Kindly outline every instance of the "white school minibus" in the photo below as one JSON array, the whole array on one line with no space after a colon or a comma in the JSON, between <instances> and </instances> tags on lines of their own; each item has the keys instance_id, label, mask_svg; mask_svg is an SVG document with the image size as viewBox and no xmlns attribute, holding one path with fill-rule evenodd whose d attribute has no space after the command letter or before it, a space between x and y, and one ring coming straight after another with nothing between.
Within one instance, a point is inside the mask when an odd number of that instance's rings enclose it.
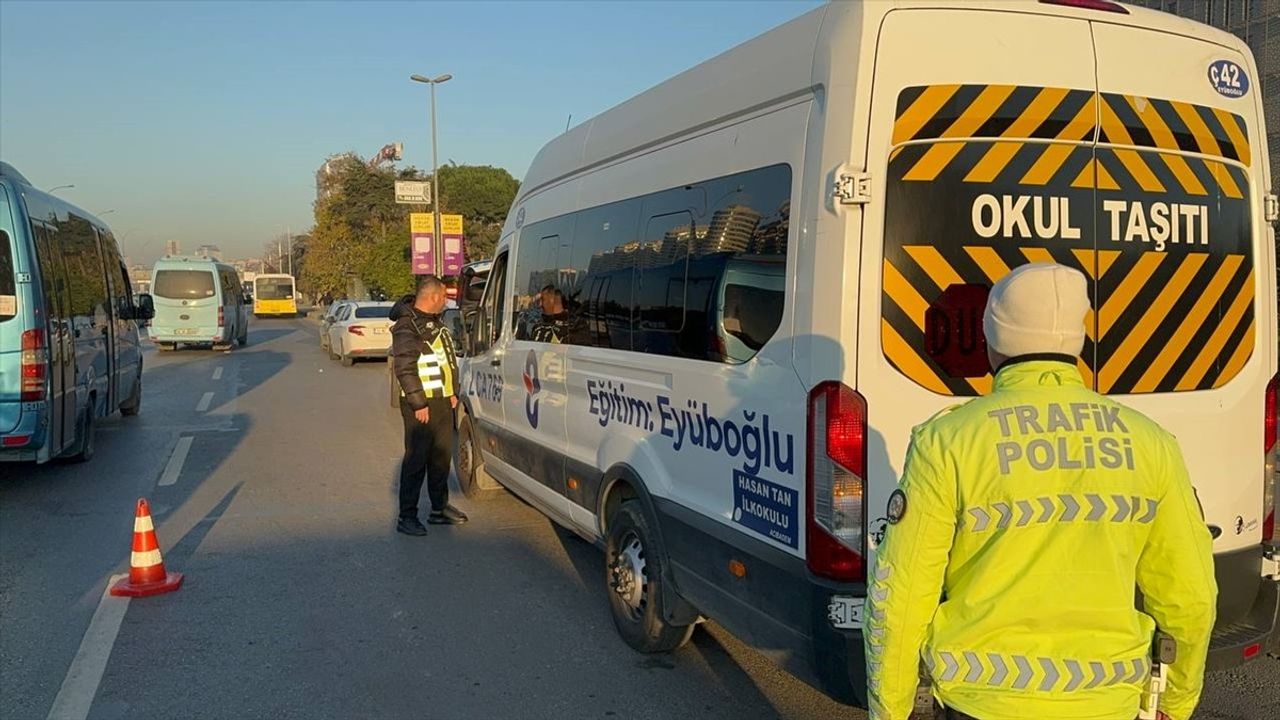
<instances>
[{"instance_id":1,"label":"white school minibus","mask_svg":"<svg viewBox=\"0 0 1280 720\"><path fill-rule=\"evenodd\" d=\"M1180 439L1212 535L1220 594L1210 668L1236 665L1258 654L1276 628L1277 588L1264 546L1274 537L1274 470L1277 339L1274 221L1277 217L1254 61L1241 40L1198 23L1100 0L903 1L829 4L693 68L555 138L534 159L511 209L480 304L468 327L458 469L468 492L501 485L605 550L604 585L619 633L638 651L680 647L700 618L710 618L839 701L866 702L861 631L866 582L913 426L992 387L980 322L988 288L1014 266L1049 260L1081 269L1090 279L1094 305L1080 367L1088 384L1154 418ZM1055 505L1051 520L1073 522L1076 513ZM1018 521L996 531L1020 533Z\"/></svg>"}]
</instances>

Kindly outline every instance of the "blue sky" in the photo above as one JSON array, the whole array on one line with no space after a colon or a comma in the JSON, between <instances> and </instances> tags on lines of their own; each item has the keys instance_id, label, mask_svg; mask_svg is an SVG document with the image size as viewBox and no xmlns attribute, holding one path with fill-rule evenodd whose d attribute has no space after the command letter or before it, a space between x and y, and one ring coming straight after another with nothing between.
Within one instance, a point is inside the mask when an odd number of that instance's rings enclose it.
<instances>
[{"instance_id":1,"label":"blue sky","mask_svg":"<svg viewBox=\"0 0 1280 720\"><path fill-rule=\"evenodd\" d=\"M437 89L440 161L498 165L521 177L540 146L563 130L571 112L574 125L715 54L816 7L819 2L534 2L312 3L308 2L0 2L0 155L38 186L76 185L57 194L105 217L135 261L150 261L173 238L188 252L205 243L219 244L228 256L253 256L272 235L311 227L315 170L329 154L351 150L367 157L388 142L404 142L405 163L430 168L428 89L408 80L408 75L451 73L455 78Z\"/></svg>"}]
</instances>

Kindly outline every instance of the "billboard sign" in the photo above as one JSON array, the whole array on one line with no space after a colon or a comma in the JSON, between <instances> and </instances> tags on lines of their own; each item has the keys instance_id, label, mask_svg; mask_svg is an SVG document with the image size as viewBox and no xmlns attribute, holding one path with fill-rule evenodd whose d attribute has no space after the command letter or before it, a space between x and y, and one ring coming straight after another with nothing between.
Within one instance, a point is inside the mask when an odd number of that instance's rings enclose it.
<instances>
[{"instance_id":1,"label":"billboard sign","mask_svg":"<svg viewBox=\"0 0 1280 720\"><path fill-rule=\"evenodd\" d=\"M430 205L431 191L430 181L395 181L395 202L402 204L421 204Z\"/></svg>"}]
</instances>

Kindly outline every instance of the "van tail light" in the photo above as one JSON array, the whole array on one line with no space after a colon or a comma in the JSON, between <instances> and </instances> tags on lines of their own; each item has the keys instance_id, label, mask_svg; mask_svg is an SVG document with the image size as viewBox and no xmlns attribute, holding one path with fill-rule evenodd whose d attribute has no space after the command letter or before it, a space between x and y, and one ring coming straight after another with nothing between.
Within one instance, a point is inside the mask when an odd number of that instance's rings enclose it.
<instances>
[{"instance_id":1,"label":"van tail light","mask_svg":"<svg viewBox=\"0 0 1280 720\"><path fill-rule=\"evenodd\" d=\"M1054 5L1089 10L1112 12L1124 14L1129 14L1129 10L1117 3L1106 0L1040 0L1041 4Z\"/></svg>"},{"instance_id":2,"label":"van tail light","mask_svg":"<svg viewBox=\"0 0 1280 720\"><path fill-rule=\"evenodd\" d=\"M354 335L363 336L365 330L364 326L358 325L352 325L347 328L347 332Z\"/></svg>"},{"instance_id":3,"label":"van tail light","mask_svg":"<svg viewBox=\"0 0 1280 720\"><path fill-rule=\"evenodd\" d=\"M1268 383L1265 396L1264 433L1264 488L1263 511L1265 515L1263 526L1263 542L1272 542L1275 537L1276 515L1276 499L1277 485L1280 481L1280 445L1277 441L1277 395L1280 390L1280 373Z\"/></svg>"},{"instance_id":4,"label":"van tail light","mask_svg":"<svg viewBox=\"0 0 1280 720\"><path fill-rule=\"evenodd\" d=\"M842 582L865 581L865 503L867 404L862 396L842 383L829 381L818 385L810 392L808 414L807 516L807 566L815 575Z\"/></svg>"},{"instance_id":5,"label":"van tail light","mask_svg":"<svg viewBox=\"0 0 1280 720\"><path fill-rule=\"evenodd\" d=\"M48 350L45 329L31 329L23 332L21 336L20 375L21 379L20 400L24 402L34 402L44 399L48 361Z\"/></svg>"},{"instance_id":6,"label":"van tail light","mask_svg":"<svg viewBox=\"0 0 1280 720\"><path fill-rule=\"evenodd\" d=\"M224 327L225 323L225 311L223 307L219 306L217 316L217 326L220 328Z\"/></svg>"}]
</instances>

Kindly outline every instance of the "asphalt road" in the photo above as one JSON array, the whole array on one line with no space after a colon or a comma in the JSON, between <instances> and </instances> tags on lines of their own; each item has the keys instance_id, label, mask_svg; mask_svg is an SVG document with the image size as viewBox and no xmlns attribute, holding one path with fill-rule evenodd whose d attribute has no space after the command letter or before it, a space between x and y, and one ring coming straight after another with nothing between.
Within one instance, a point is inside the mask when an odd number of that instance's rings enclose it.
<instances>
[{"instance_id":1,"label":"asphalt road","mask_svg":"<svg viewBox=\"0 0 1280 720\"><path fill-rule=\"evenodd\" d=\"M689 646L669 656L640 657L615 636L602 586L602 555L505 492L476 503L454 496L473 521L460 528L432 528L429 538L409 538L393 532L395 479L401 446L400 418L387 404L384 366L376 361L344 369L320 353L312 320L255 322L249 347L231 352L147 353L143 412L137 419L112 419L101 427L97 456L89 465L0 466L0 719L42 720L57 703L73 720L131 718L531 718L859 719L866 715L827 700L708 622ZM167 567L187 574L183 589L161 597L100 603L108 577L127 571L134 503L142 495L150 500ZM1258 720L1280 717L1280 661L1266 659L1232 672L1212 675L1197 719ZM190 443L180 472L166 471L175 450ZM123 610L117 626L101 607Z\"/></svg>"}]
</instances>

